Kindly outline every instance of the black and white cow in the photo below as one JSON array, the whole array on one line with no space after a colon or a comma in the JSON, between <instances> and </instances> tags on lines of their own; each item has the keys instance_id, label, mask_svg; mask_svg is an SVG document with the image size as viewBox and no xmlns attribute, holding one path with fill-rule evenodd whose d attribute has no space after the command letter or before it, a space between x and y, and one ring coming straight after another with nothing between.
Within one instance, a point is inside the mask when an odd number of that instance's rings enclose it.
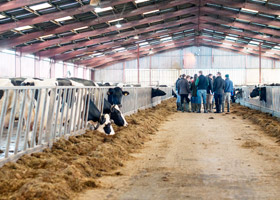
<instances>
[{"instance_id":1,"label":"black and white cow","mask_svg":"<svg viewBox=\"0 0 280 200\"><path fill-rule=\"evenodd\" d=\"M105 117L111 120L118 126L126 126L128 125L119 107L119 104L115 104L110 102L105 99L104 100L103 111L104 115L108 115L110 117ZM97 85L93 82L89 80L80 79L74 78L70 78L70 79L72 82L73 86L82 86L80 85L87 86L95 86ZM119 93L127 95L130 93L126 92L122 92L122 89L121 91L117 88L113 88L115 89L108 89L114 92L113 93L111 96L109 95L108 94L108 98L112 96L112 97L117 99L116 103L117 102L121 102L121 98L119 98ZM91 113L97 113L96 111L95 104L90 99L90 105L94 105L95 107L93 107L94 111L94 112ZM91 111L91 106L89 106L89 111ZM88 120L93 120L89 118ZM107 134L110 134L108 133L104 132Z\"/></svg>"},{"instance_id":2,"label":"black and white cow","mask_svg":"<svg viewBox=\"0 0 280 200\"><path fill-rule=\"evenodd\" d=\"M260 101L265 101L266 103L266 87L255 87L251 93L250 92L250 97L253 98L257 97L258 96L260 97Z\"/></svg>"},{"instance_id":3,"label":"black and white cow","mask_svg":"<svg viewBox=\"0 0 280 200\"><path fill-rule=\"evenodd\" d=\"M90 100L89 105L88 118L87 120L89 125L91 125L90 129L92 130L96 130L107 135L115 135L115 133L111 123L110 115L107 113L101 114L101 113L92 100Z\"/></svg>"},{"instance_id":4,"label":"black and white cow","mask_svg":"<svg viewBox=\"0 0 280 200\"><path fill-rule=\"evenodd\" d=\"M108 100L110 104L115 105L119 105L117 106L121 107L122 97L124 96L128 96L129 94L129 92L127 91L123 91L120 87L116 87L114 88L110 88L107 93L108 97Z\"/></svg>"},{"instance_id":5,"label":"black and white cow","mask_svg":"<svg viewBox=\"0 0 280 200\"><path fill-rule=\"evenodd\" d=\"M3 90L0 90L0 114L2 113L3 105L4 101L7 95L7 99L6 108L7 108L6 113L4 117L4 128L8 128L9 124L10 116L11 116L12 104L13 103L12 100L14 95L14 91L12 90L11 90L7 92ZM7 78L5 79L0 79L0 86L3 87L9 87L12 89L16 86L20 86L20 84L26 79L24 78ZM20 92L19 95L15 103L15 119L18 119L19 115L21 94Z\"/></svg>"},{"instance_id":6,"label":"black and white cow","mask_svg":"<svg viewBox=\"0 0 280 200\"><path fill-rule=\"evenodd\" d=\"M156 89L152 88L152 98L161 96L165 96L166 94L166 93L158 88Z\"/></svg>"}]
</instances>

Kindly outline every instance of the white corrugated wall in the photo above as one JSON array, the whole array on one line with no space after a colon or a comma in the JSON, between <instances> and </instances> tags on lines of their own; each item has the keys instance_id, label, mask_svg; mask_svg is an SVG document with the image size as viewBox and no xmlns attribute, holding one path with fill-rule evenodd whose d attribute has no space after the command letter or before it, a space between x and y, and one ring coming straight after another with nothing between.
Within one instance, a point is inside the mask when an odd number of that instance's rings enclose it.
<instances>
[{"instance_id":1,"label":"white corrugated wall","mask_svg":"<svg viewBox=\"0 0 280 200\"><path fill-rule=\"evenodd\" d=\"M257 84L259 83L259 58L255 56L248 56L229 51L225 51L218 49L206 47L190 47L182 49L166 52L143 58L140 59L140 80L143 85L149 85L150 81L153 85L158 84L163 84L172 85L178 77L178 75L184 73L192 76L200 70L203 70L205 75L211 73L215 75L219 70L224 75L228 73L236 85ZM101 69L95 69L95 81L116 82L137 83L138 78L137 67L137 60L132 60ZM279 78L280 76L280 61L262 58L262 83L271 83L280 82ZM125 65L125 73L123 70ZM126 77L122 77L124 73ZM152 70L150 71L150 66Z\"/></svg>"},{"instance_id":2,"label":"white corrugated wall","mask_svg":"<svg viewBox=\"0 0 280 200\"><path fill-rule=\"evenodd\" d=\"M73 77L75 73L74 72L74 65L70 63L66 63L58 62L55 63L53 69L54 69L54 73L51 73L51 61L48 59L42 59L40 60L32 55L21 56L17 55L14 51L5 50L0 52L0 78L15 77L29 77L46 78L50 78L52 74L56 77L65 77L65 74ZM91 70L87 69L84 72L84 67L79 66L75 66L78 72L77 77L89 79L91 74ZM66 65L67 72L64 73L64 65Z\"/></svg>"}]
</instances>

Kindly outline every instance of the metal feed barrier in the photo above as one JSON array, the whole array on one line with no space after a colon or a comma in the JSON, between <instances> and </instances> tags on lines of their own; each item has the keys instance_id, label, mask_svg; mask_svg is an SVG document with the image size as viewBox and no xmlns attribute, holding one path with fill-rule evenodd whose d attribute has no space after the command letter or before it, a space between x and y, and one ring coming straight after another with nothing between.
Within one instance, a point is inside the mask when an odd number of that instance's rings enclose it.
<instances>
[{"instance_id":1,"label":"metal feed barrier","mask_svg":"<svg viewBox=\"0 0 280 200\"><path fill-rule=\"evenodd\" d=\"M242 98L238 99L238 101L237 102L244 106L248 107L252 109L259 110L259 111L272 114L273 116L280 117L280 87L274 86L266 86L266 102L264 101L260 101L259 97L254 98L250 98L250 94L253 90L256 87L252 86L243 86L242 89Z\"/></svg>"},{"instance_id":2,"label":"metal feed barrier","mask_svg":"<svg viewBox=\"0 0 280 200\"><path fill-rule=\"evenodd\" d=\"M0 167L7 162L17 160L21 155L40 151L47 147L51 147L54 142L61 138L67 138L70 136L84 133L87 125L88 110L89 102L86 98L90 98L100 111L105 97L107 100L107 92L110 87L104 87L100 88L96 87L15 87L11 88L7 87L0 87L0 91L4 91L0 103ZM124 115L129 115L134 113L141 109L145 109L157 105L163 100L168 99L172 97L172 88L159 88L166 92L166 96L161 97L151 98L151 87L143 88L122 88L131 94L123 97L121 109Z\"/></svg>"}]
</instances>

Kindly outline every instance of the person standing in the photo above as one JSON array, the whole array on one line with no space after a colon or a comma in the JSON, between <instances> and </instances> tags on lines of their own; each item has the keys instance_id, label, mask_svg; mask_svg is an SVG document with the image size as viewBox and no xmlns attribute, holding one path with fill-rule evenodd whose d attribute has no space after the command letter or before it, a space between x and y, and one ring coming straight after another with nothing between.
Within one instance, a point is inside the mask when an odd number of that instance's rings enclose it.
<instances>
[{"instance_id":1,"label":"person standing","mask_svg":"<svg viewBox=\"0 0 280 200\"><path fill-rule=\"evenodd\" d=\"M199 71L199 76L196 81L195 85L197 86L198 105L198 109L197 113L201 113L201 99L203 99L204 113L207 113L206 102L206 98L207 90L209 83L208 84L208 79L204 76L202 71Z\"/></svg>"},{"instance_id":2,"label":"person standing","mask_svg":"<svg viewBox=\"0 0 280 200\"><path fill-rule=\"evenodd\" d=\"M233 92L233 82L229 79L229 75L227 73L225 76L226 80L225 78L225 87L224 91L225 93L224 95L225 101L227 104L227 112L230 112L230 105L231 95Z\"/></svg>"},{"instance_id":3,"label":"person standing","mask_svg":"<svg viewBox=\"0 0 280 200\"><path fill-rule=\"evenodd\" d=\"M210 74L207 76L209 85L208 84L207 93L207 110L208 112L212 112L212 108L213 94L213 76L214 75Z\"/></svg>"},{"instance_id":4,"label":"person standing","mask_svg":"<svg viewBox=\"0 0 280 200\"><path fill-rule=\"evenodd\" d=\"M190 102L188 97L191 92L190 89L189 80L190 82L190 76L187 76L184 74L182 79L178 82L178 92L181 97L181 107L182 107L181 111L183 112L185 111L190 112L189 109L189 102ZM184 103L185 101L186 99L186 104Z\"/></svg>"},{"instance_id":5,"label":"person standing","mask_svg":"<svg viewBox=\"0 0 280 200\"><path fill-rule=\"evenodd\" d=\"M217 75L216 79L215 79L213 87L214 93L215 102L216 106L216 112L214 113L221 113L221 109L223 98L225 87L225 81L222 79L220 71L219 73L218 71Z\"/></svg>"},{"instance_id":6,"label":"person standing","mask_svg":"<svg viewBox=\"0 0 280 200\"><path fill-rule=\"evenodd\" d=\"M197 90L197 86L195 85L196 79L197 81L198 76L196 73L194 76L194 79L191 85L191 96L192 94L191 100L191 104L192 112L196 112L198 111L197 107L198 109L198 103Z\"/></svg>"},{"instance_id":7,"label":"person standing","mask_svg":"<svg viewBox=\"0 0 280 200\"><path fill-rule=\"evenodd\" d=\"M181 109L181 98L178 92L178 82L182 79L182 75L180 75L175 84L175 88L177 96L176 105L177 103L177 111L180 111Z\"/></svg>"}]
</instances>

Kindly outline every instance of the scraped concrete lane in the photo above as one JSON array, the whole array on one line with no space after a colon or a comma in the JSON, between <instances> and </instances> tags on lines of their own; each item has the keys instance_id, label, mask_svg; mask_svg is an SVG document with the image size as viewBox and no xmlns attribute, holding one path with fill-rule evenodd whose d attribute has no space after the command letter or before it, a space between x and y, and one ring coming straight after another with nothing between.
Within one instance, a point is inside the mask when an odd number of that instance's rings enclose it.
<instances>
[{"instance_id":1,"label":"scraped concrete lane","mask_svg":"<svg viewBox=\"0 0 280 200\"><path fill-rule=\"evenodd\" d=\"M134 155L135 159L126 163L125 167L110 175L100 178L100 188L95 190L88 191L78 198L80 199L112 199L131 200L154 199L280 199L280 149L279 145L275 143L274 139L265 135L259 127L232 114L201 114L177 113L170 118L141 152Z\"/></svg>"}]
</instances>

